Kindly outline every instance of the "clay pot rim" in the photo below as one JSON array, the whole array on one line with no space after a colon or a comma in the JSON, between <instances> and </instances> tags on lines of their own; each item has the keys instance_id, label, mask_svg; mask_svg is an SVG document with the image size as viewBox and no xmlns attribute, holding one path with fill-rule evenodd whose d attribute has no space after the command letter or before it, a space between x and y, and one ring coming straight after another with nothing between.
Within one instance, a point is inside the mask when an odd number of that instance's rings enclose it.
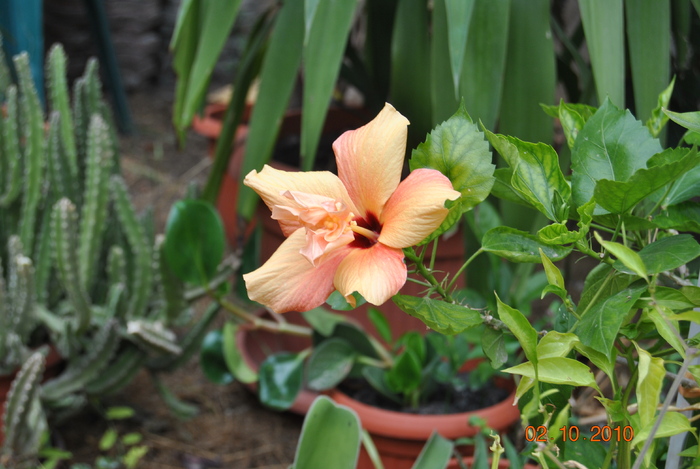
<instances>
[{"instance_id":1,"label":"clay pot rim","mask_svg":"<svg viewBox=\"0 0 700 469\"><path fill-rule=\"evenodd\" d=\"M469 417L477 416L485 420L488 426L497 431L503 431L518 420L520 416L519 408L514 404L516 391L513 381L508 381L511 392L507 398L497 404L478 410L453 414L416 414L387 410L365 404L354 399L336 388L328 392L331 398L339 404L346 405L357 412L361 420L363 428L373 434L395 438L427 441L435 429L444 437L450 439L473 436L480 431L478 427L469 425ZM481 361L476 359L468 361L465 366L471 363Z\"/></svg>"}]
</instances>

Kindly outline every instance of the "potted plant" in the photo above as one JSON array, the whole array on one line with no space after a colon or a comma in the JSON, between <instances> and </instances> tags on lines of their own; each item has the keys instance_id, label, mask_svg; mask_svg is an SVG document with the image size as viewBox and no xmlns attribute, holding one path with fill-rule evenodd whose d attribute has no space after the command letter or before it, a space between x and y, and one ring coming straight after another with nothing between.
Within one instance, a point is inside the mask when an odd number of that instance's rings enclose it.
<instances>
[{"instance_id":1,"label":"potted plant","mask_svg":"<svg viewBox=\"0 0 700 469\"><path fill-rule=\"evenodd\" d=\"M195 351L219 308L215 304L199 319L192 318L190 300L203 293L186 291L162 256L164 238L153 233L153 220L136 214L120 172L113 129L107 108L101 97L96 61L90 61L84 76L76 82L71 110L65 76L66 56L59 45L49 52L46 63L50 116L46 119L39 103L29 71L26 53L13 58L19 85L9 84L2 94L6 99L2 117L2 152L0 156L0 256L2 260L0 332L0 373L15 377L7 395L2 394L2 461L19 465L32 460L48 422L67 417L87 405L90 399L113 393L127 384L140 369L148 368L163 395L184 413L196 410L178 401L160 382L158 374L178 367ZM0 75L9 77L4 57L0 56ZM179 339L171 328L183 325L186 334ZM64 362L57 371L52 363L58 355Z\"/></svg>"}]
</instances>

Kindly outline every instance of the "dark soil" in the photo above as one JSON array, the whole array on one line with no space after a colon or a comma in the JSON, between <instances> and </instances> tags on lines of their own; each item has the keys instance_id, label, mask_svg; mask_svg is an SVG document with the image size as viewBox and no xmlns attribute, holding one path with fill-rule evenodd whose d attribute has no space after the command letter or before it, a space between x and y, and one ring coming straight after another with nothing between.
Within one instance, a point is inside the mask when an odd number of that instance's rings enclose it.
<instances>
[{"instance_id":1,"label":"dark soil","mask_svg":"<svg viewBox=\"0 0 700 469\"><path fill-rule=\"evenodd\" d=\"M361 379L346 380L339 389L356 400L365 404L393 411L428 415L461 413L474 411L498 404L507 398L510 393L505 389L497 386L492 382L481 388L472 391L468 385L470 373L466 372L459 375L466 385L463 389L458 390L451 386L439 384L429 397L416 408L394 402L377 391L365 381Z\"/></svg>"}]
</instances>

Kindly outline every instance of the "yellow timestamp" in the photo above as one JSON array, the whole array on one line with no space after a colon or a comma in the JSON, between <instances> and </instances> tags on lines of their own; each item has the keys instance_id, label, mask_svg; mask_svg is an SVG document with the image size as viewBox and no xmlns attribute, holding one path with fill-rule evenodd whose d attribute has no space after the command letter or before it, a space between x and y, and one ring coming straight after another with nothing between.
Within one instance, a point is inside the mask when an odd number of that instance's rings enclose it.
<instances>
[{"instance_id":1,"label":"yellow timestamp","mask_svg":"<svg viewBox=\"0 0 700 469\"><path fill-rule=\"evenodd\" d=\"M559 430L562 441L578 441L578 440L598 442L623 441L630 442L634 437L634 429L630 425L622 427L599 426L597 425L591 427L589 432L585 432L587 436L581 436L581 432L578 426L573 425L571 426L564 426L558 429ZM549 442L547 426L527 426L525 429L525 440L533 442Z\"/></svg>"}]
</instances>

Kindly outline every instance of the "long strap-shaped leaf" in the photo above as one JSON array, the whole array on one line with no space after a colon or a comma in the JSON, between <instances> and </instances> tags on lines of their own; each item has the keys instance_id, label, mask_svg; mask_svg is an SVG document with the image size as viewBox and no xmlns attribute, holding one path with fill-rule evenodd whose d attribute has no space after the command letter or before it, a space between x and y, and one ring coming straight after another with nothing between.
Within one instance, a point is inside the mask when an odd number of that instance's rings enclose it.
<instances>
[{"instance_id":1,"label":"long strap-shaped leaf","mask_svg":"<svg viewBox=\"0 0 700 469\"><path fill-rule=\"evenodd\" d=\"M353 0L325 0L317 6L304 52L304 88L301 145L302 168L307 171L312 169L325 118L328 108L328 103L338 76L357 1Z\"/></svg>"},{"instance_id":2,"label":"long strap-shaped leaf","mask_svg":"<svg viewBox=\"0 0 700 469\"><path fill-rule=\"evenodd\" d=\"M627 22L626 27L629 47L630 61L636 111L636 116L643 121L649 118L656 105L659 94L668 86L670 70L670 47L671 9L669 0L625 0L625 10Z\"/></svg>"},{"instance_id":3,"label":"long strap-shaped leaf","mask_svg":"<svg viewBox=\"0 0 700 469\"><path fill-rule=\"evenodd\" d=\"M607 95L616 106L624 108L625 102L625 66L623 4L622 0L582 0L579 2L581 13L581 17L591 61L599 102L603 103Z\"/></svg>"},{"instance_id":4,"label":"long strap-shaped leaf","mask_svg":"<svg viewBox=\"0 0 700 469\"><path fill-rule=\"evenodd\" d=\"M459 97L459 85L464 59L464 55L474 7L476 0L446 0L445 3L447 15L448 39L448 44L454 91L456 97Z\"/></svg>"},{"instance_id":5,"label":"long strap-shaped leaf","mask_svg":"<svg viewBox=\"0 0 700 469\"><path fill-rule=\"evenodd\" d=\"M254 169L259 170L271 157L281 121L285 111L295 82L301 59L304 35L304 0L286 0L279 13L262 68L259 93L252 115L246 146L246 154L243 166L242 177ZM239 193L239 211L245 218L250 219L256 207L257 196L253 190L243 186Z\"/></svg>"}]
</instances>

